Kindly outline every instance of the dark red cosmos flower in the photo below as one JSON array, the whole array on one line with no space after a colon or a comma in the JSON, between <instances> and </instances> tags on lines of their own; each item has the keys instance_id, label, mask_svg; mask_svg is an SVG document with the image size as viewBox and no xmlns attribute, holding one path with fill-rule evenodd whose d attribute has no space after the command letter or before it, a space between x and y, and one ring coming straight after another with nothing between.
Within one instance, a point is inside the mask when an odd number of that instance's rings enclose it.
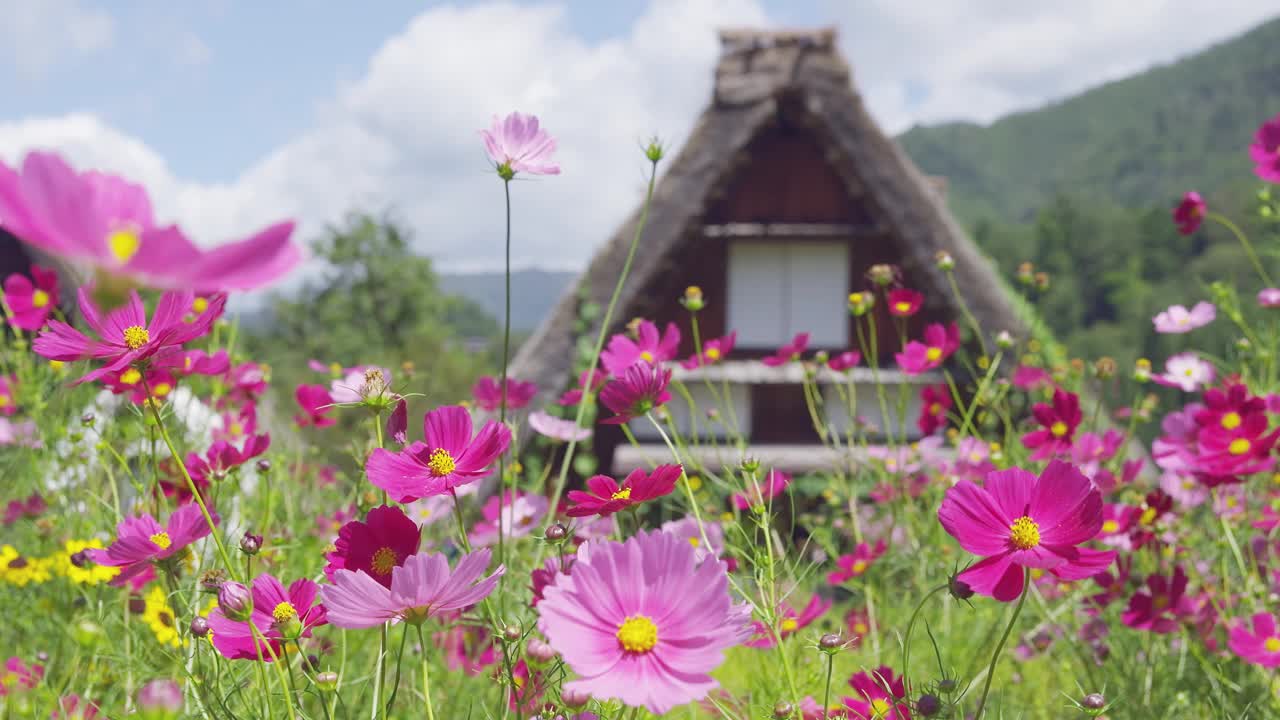
<instances>
[{"instance_id":1,"label":"dark red cosmos flower","mask_svg":"<svg viewBox=\"0 0 1280 720\"><path fill-rule=\"evenodd\" d=\"M1043 428L1024 435L1021 439L1024 446L1034 451L1030 457L1035 460L1045 460L1057 455L1071 450L1075 431L1082 421L1082 416L1077 395L1058 388L1054 392L1052 404L1037 403L1032 407L1033 415Z\"/></svg>"},{"instance_id":2,"label":"dark red cosmos flower","mask_svg":"<svg viewBox=\"0 0 1280 720\"><path fill-rule=\"evenodd\" d=\"M351 521L342 526L335 544L335 550L325 555L328 562L323 572L331 580L337 570L363 571L384 586L390 588L392 569L403 565L406 558L418 552L420 541L420 529L399 507L383 505L370 510L365 521Z\"/></svg>"},{"instance_id":3,"label":"dark red cosmos flower","mask_svg":"<svg viewBox=\"0 0 1280 720\"><path fill-rule=\"evenodd\" d=\"M589 492L575 490L568 493L568 499L576 504L567 510L566 514L571 517L581 517L595 515L606 516L645 501L671 494L683 471L681 465L659 465L650 475L639 469L632 471L620 486L613 478L603 475L597 475L585 481Z\"/></svg>"},{"instance_id":4,"label":"dark red cosmos flower","mask_svg":"<svg viewBox=\"0 0 1280 720\"><path fill-rule=\"evenodd\" d=\"M1195 232L1200 226L1204 218L1207 206L1199 194L1193 190L1184 194L1183 198L1173 211L1173 220L1180 234L1189 235Z\"/></svg>"},{"instance_id":5,"label":"dark red cosmos flower","mask_svg":"<svg viewBox=\"0 0 1280 720\"><path fill-rule=\"evenodd\" d=\"M888 310L891 315L904 318L914 316L922 307L924 300L924 295L918 291L906 288L898 288L889 292L887 299Z\"/></svg>"},{"instance_id":6,"label":"dark red cosmos flower","mask_svg":"<svg viewBox=\"0 0 1280 720\"><path fill-rule=\"evenodd\" d=\"M917 421L917 425L922 434L927 436L946 426L947 422L946 413L954 406L947 384L925 386L921 391L921 411Z\"/></svg>"},{"instance_id":7,"label":"dark red cosmos flower","mask_svg":"<svg viewBox=\"0 0 1280 720\"><path fill-rule=\"evenodd\" d=\"M641 362L629 367L622 376L608 383L600 393L599 399L604 406L615 413L613 417L602 420L606 424L622 424L636 417L642 416L670 400L670 393L666 390L673 374L672 369L665 369L645 362Z\"/></svg>"}]
</instances>

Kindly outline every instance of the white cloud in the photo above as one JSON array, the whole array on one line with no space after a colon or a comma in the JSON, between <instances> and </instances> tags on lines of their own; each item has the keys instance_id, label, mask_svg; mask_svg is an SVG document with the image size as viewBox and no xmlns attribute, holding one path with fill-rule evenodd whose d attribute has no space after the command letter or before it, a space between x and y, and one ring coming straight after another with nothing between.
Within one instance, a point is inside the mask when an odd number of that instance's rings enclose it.
<instances>
[{"instance_id":1,"label":"white cloud","mask_svg":"<svg viewBox=\"0 0 1280 720\"><path fill-rule=\"evenodd\" d=\"M826 0L827 12L841 25L842 43L876 117L891 131L898 132L914 124L962 119L987 122L1012 111L1027 109L1133 73L1159 63L1170 62L1248 28L1276 14L1275 5L1248 0L1222 0L1212 3L1194 3L1183 0L1081 0L1069 3L1025 2L1021 0L937 0L925 3L896 0Z\"/></svg>"},{"instance_id":2,"label":"white cloud","mask_svg":"<svg viewBox=\"0 0 1280 720\"><path fill-rule=\"evenodd\" d=\"M66 56L82 55L109 48L114 40L115 22L107 12L83 7L77 0L0 0L0 51L10 55L12 61L22 74L34 78Z\"/></svg>"}]
</instances>

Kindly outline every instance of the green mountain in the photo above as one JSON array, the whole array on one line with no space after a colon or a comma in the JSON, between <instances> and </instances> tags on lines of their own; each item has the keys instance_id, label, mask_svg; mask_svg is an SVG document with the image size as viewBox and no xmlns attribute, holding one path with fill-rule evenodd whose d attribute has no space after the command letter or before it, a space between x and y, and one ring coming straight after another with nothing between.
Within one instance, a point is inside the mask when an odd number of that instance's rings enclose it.
<instances>
[{"instance_id":1,"label":"green mountain","mask_svg":"<svg viewBox=\"0 0 1280 720\"><path fill-rule=\"evenodd\" d=\"M513 271L511 280L512 286L512 329L519 332L532 332L559 300L576 276L576 273L535 269ZM441 274L439 278L441 289L447 293L461 296L476 303L501 324L504 313L504 276L502 272L482 272L461 274Z\"/></svg>"},{"instance_id":2,"label":"green mountain","mask_svg":"<svg viewBox=\"0 0 1280 720\"><path fill-rule=\"evenodd\" d=\"M1246 150L1259 123L1280 111L1280 18L1194 55L1032 111L1010 115L984 127L967 122L913 128L898 138L905 149L924 171L949 178L952 208L968 224L982 218L1027 222L1058 193L1067 191L1083 199L1105 200L1126 207L1171 206L1182 192L1199 187L1210 198L1237 197L1255 187Z\"/></svg>"}]
</instances>

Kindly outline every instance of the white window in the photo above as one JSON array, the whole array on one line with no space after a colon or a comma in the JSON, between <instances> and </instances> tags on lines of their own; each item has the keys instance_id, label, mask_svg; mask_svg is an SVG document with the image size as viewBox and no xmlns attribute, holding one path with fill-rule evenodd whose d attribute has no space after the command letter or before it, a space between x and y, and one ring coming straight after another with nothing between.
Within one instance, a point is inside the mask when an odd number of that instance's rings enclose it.
<instances>
[{"instance_id":1,"label":"white window","mask_svg":"<svg viewBox=\"0 0 1280 720\"><path fill-rule=\"evenodd\" d=\"M737 344L745 348L774 348L788 341L798 332L810 332L810 346L841 348L848 345L848 317L846 307L848 291L848 244L841 242L793 241L783 243L771 242L739 241L728 244L728 330L738 331Z\"/></svg>"}]
</instances>

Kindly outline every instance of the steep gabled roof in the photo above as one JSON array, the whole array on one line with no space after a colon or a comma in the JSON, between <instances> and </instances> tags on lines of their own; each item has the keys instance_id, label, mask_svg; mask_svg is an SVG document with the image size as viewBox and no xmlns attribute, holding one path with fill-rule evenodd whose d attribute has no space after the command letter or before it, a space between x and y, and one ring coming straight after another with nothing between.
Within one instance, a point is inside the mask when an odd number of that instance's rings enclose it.
<instances>
[{"instance_id":1,"label":"steep gabled roof","mask_svg":"<svg viewBox=\"0 0 1280 720\"><path fill-rule=\"evenodd\" d=\"M944 273L936 268L935 255L944 250L955 258L955 275L971 311L988 334L1005 330L1026 338L1026 329L992 267L951 216L935 184L916 167L894 140L880 131L851 83L849 66L837 50L835 29L812 31L722 30L722 53L716 69L714 97L656 187L644 234L612 322L619 330L642 303L641 291L667 266L665 260L701 232L705 210L746 162L751 141L779 121L803 124L822 145L827 160L846 184L851 201L873 204L886 230L901 247L903 262L932 298L956 317L960 315ZM638 208L592 259L586 270L515 356L510 375L539 383L540 395L534 407L551 401L569 380L577 353L575 331L582 301L606 304L621 271L641 213Z\"/></svg>"}]
</instances>

